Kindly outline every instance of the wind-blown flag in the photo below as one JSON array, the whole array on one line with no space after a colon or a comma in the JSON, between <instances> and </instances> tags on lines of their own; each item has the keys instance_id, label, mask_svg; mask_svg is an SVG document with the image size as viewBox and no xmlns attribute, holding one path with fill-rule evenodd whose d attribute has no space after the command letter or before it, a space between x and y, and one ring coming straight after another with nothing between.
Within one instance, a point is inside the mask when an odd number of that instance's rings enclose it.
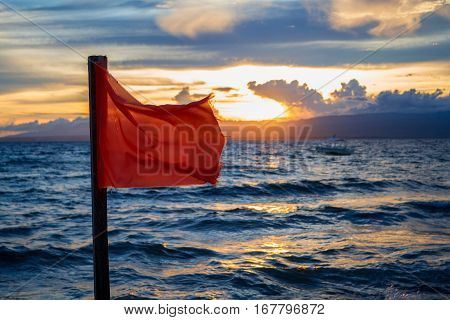
<instances>
[{"instance_id":1,"label":"wind-blown flag","mask_svg":"<svg viewBox=\"0 0 450 320\"><path fill-rule=\"evenodd\" d=\"M96 83L95 81L97 123L98 187L103 188L109 187L120 188L188 185L208 183L215 184L220 172L220 159L225 140L211 107L209 96L202 100L184 105L165 105L159 106L142 104L134 98L104 69L96 65Z\"/></svg>"}]
</instances>

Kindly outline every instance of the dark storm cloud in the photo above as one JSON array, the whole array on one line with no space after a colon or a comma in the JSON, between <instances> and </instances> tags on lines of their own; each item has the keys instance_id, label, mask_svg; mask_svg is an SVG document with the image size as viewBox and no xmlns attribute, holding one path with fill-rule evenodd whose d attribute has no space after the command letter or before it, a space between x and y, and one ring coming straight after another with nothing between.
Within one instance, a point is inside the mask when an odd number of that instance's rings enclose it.
<instances>
[{"instance_id":1,"label":"dark storm cloud","mask_svg":"<svg viewBox=\"0 0 450 320\"><path fill-rule=\"evenodd\" d=\"M370 110L378 112L419 112L442 111L446 111L450 110L450 95L444 95L442 91L438 89L432 93L423 93L419 92L414 89L403 92L396 91L381 91L376 97L374 104Z\"/></svg>"},{"instance_id":2,"label":"dark storm cloud","mask_svg":"<svg viewBox=\"0 0 450 320\"><path fill-rule=\"evenodd\" d=\"M311 111L316 115L339 114L376 113L384 113L393 112L406 113L450 111L450 95L446 95L439 89L432 93L424 93L411 89L405 92L393 91L383 91L373 97L367 96L366 87L360 84L355 78L346 83L341 83L341 88L332 92L330 99L324 99L322 95L316 90L308 87L307 83L301 84L297 81L287 82L284 80L272 80L262 84L256 84L256 82L249 82L247 87L257 95L275 100L291 108L299 108Z\"/></svg>"}]
</instances>

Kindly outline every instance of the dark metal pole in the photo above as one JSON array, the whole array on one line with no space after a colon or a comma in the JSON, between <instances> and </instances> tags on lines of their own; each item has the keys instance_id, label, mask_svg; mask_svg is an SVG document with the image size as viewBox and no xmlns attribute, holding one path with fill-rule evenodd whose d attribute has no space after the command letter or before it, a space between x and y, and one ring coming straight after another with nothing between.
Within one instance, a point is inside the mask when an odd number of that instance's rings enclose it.
<instances>
[{"instance_id":1,"label":"dark metal pole","mask_svg":"<svg viewBox=\"0 0 450 320\"><path fill-rule=\"evenodd\" d=\"M89 87L90 132L91 169L92 206L92 224L93 246L94 282L94 296L96 300L105 300L110 299L109 266L108 247L107 220L107 188L98 188L97 161L98 157L97 142L97 121L96 98L96 74L94 66L97 65L107 70L107 56L90 56L88 60Z\"/></svg>"}]
</instances>

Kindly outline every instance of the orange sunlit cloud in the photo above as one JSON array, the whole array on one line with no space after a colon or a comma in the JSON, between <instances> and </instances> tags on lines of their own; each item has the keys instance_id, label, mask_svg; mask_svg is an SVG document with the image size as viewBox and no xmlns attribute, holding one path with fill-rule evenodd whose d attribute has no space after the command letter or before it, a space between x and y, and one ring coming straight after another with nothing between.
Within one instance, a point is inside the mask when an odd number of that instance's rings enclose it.
<instances>
[{"instance_id":1,"label":"orange sunlit cloud","mask_svg":"<svg viewBox=\"0 0 450 320\"><path fill-rule=\"evenodd\" d=\"M142 102L150 104L158 104L175 103L174 98L184 86L188 86L195 99L215 92L215 105L221 119L238 120L264 120L277 118L284 119L291 117L304 118L315 116L312 111L296 108L287 111L286 107L274 100L257 96L246 85L253 80L260 84L275 79L283 79L287 81L297 80L301 83L307 83L309 87L319 89L325 98L329 98L331 92L339 88L341 82L347 82L355 77L366 87L369 95L385 90L398 89L402 91L412 88L426 92L431 92L438 88L448 91L449 75L444 71L450 68L450 62L429 62L425 63L378 65L374 66L368 65L350 70L334 81L325 86L328 80L345 71L345 67L310 67L271 65L241 65L224 67L194 68L146 68L120 69L110 68L111 72ZM49 85L35 86L11 92L0 94L1 109L0 114L1 123L21 123L35 119L44 122L60 117L71 119L88 114L87 93L85 86L78 84L69 85ZM84 75L80 74L79 83L85 82ZM231 88L228 90L220 90L220 88ZM72 74L76 74L77 68Z\"/></svg>"}]
</instances>

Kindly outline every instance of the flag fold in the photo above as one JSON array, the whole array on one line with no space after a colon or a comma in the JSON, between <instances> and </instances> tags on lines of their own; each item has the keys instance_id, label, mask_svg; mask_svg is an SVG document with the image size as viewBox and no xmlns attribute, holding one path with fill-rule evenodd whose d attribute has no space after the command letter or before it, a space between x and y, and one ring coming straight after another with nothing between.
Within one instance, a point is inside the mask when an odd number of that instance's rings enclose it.
<instances>
[{"instance_id":1,"label":"flag fold","mask_svg":"<svg viewBox=\"0 0 450 320\"><path fill-rule=\"evenodd\" d=\"M104 69L96 65L95 95L96 99L97 155L98 184L100 188L112 187L121 188L170 186L190 185L207 183L216 184L220 171L220 159L225 140L211 106L210 96L198 101L183 105L163 105L159 106L142 104L129 93Z\"/></svg>"}]
</instances>

